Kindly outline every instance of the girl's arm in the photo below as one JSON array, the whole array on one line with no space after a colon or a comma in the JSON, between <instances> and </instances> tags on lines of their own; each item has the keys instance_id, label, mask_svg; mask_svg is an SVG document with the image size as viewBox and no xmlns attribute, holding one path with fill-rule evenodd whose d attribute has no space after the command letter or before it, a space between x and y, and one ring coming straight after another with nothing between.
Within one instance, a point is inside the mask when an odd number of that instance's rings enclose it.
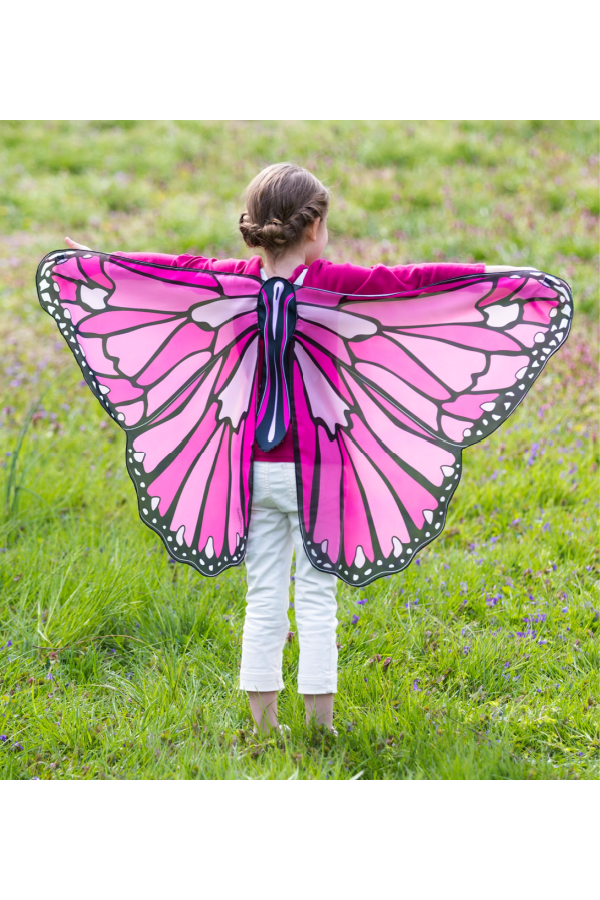
<instances>
[{"instance_id":1,"label":"girl's arm","mask_svg":"<svg viewBox=\"0 0 600 900\"><path fill-rule=\"evenodd\" d=\"M485 268L485 273L489 273L513 270L511 271L526 270L530 270L534 267L527 266L523 266L517 267L518 266L498 265L494 265L490 266L486 265Z\"/></svg>"},{"instance_id":2,"label":"girl's arm","mask_svg":"<svg viewBox=\"0 0 600 900\"><path fill-rule=\"evenodd\" d=\"M137 259L144 262L157 263L164 265L175 265L178 257L168 254L148 252L132 252L119 250L113 252L117 255L125 256ZM82 250L90 250L92 249L75 241L69 237L65 237L65 242L71 249Z\"/></svg>"}]
</instances>

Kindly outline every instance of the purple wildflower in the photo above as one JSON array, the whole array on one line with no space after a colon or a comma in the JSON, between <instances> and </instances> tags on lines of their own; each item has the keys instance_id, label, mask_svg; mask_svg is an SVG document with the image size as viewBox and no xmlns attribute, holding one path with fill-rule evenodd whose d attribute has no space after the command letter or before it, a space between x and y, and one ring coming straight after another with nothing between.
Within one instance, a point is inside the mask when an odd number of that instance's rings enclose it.
<instances>
[{"instance_id":1,"label":"purple wildflower","mask_svg":"<svg viewBox=\"0 0 600 900\"><path fill-rule=\"evenodd\" d=\"M358 605L362 605L366 604L367 600L366 598L363 598L357 601L357 603Z\"/></svg>"},{"instance_id":2,"label":"purple wildflower","mask_svg":"<svg viewBox=\"0 0 600 900\"><path fill-rule=\"evenodd\" d=\"M549 523L545 523L542 528L542 531L546 532L550 531L550 529L551 527Z\"/></svg>"},{"instance_id":3,"label":"purple wildflower","mask_svg":"<svg viewBox=\"0 0 600 900\"><path fill-rule=\"evenodd\" d=\"M9 739L8 738L6 734L1 734L0 736L0 740L3 742L5 742Z\"/></svg>"},{"instance_id":4,"label":"purple wildflower","mask_svg":"<svg viewBox=\"0 0 600 900\"><path fill-rule=\"evenodd\" d=\"M351 622L354 626L355 625L357 624L359 620L359 616L353 614Z\"/></svg>"},{"instance_id":5,"label":"purple wildflower","mask_svg":"<svg viewBox=\"0 0 600 900\"><path fill-rule=\"evenodd\" d=\"M519 637L523 638L527 637L534 638L536 637L536 632L532 629L528 629L525 631L521 632L517 631L516 634Z\"/></svg>"},{"instance_id":6,"label":"purple wildflower","mask_svg":"<svg viewBox=\"0 0 600 900\"><path fill-rule=\"evenodd\" d=\"M418 685L420 679L415 679L413 683L413 691L419 691L421 690L419 686Z\"/></svg>"},{"instance_id":7,"label":"purple wildflower","mask_svg":"<svg viewBox=\"0 0 600 900\"><path fill-rule=\"evenodd\" d=\"M567 613L568 611L568 607L563 607L561 610L562 613Z\"/></svg>"}]
</instances>

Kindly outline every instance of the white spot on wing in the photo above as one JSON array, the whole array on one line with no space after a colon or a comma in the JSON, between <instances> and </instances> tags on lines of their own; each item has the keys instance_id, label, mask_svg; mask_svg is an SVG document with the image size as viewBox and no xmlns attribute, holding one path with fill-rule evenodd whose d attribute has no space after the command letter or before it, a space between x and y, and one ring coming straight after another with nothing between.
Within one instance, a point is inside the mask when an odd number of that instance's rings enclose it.
<instances>
[{"instance_id":1,"label":"white spot on wing","mask_svg":"<svg viewBox=\"0 0 600 900\"><path fill-rule=\"evenodd\" d=\"M214 544L212 536L208 538L204 551L207 558L210 559L214 556Z\"/></svg>"},{"instance_id":2,"label":"white spot on wing","mask_svg":"<svg viewBox=\"0 0 600 900\"><path fill-rule=\"evenodd\" d=\"M92 309L99 310L105 308L106 304L107 291L101 288L90 289L85 285L81 285L81 299L83 303Z\"/></svg>"},{"instance_id":3,"label":"white spot on wing","mask_svg":"<svg viewBox=\"0 0 600 900\"><path fill-rule=\"evenodd\" d=\"M430 524L432 523L433 519L433 512L430 510L423 510L423 514L426 521Z\"/></svg>"},{"instance_id":4,"label":"white spot on wing","mask_svg":"<svg viewBox=\"0 0 600 900\"><path fill-rule=\"evenodd\" d=\"M395 535L392 539L393 550L393 554L396 558L399 557L402 552L402 544L398 538Z\"/></svg>"},{"instance_id":5,"label":"white spot on wing","mask_svg":"<svg viewBox=\"0 0 600 900\"><path fill-rule=\"evenodd\" d=\"M354 561L354 565L358 567L358 568L362 568L365 564L366 560L364 553L363 548L359 545L356 550L355 558Z\"/></svg>"},{"instance_id":6,"label":"white spot on wing","mask_svg":"<svg viewBox=\"0 0 600 900\"><path fill-rule=\"evenodd\" d=\"M512 304L508 306L491 305L482 311L488 316L488 326L500 328L513 321L518 317L519 311L519 304Z\"/></svg>"}]
</instances>

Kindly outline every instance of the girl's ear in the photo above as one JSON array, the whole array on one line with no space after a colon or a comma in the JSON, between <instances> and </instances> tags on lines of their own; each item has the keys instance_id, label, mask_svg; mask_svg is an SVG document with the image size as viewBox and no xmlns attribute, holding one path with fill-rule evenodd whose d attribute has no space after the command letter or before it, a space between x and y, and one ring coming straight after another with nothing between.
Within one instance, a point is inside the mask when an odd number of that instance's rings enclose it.
<instances>
[{"instance_id":1,"label":"girl's ear","mask_svg":"<svg viewBox=\"0 0 600 900\"><path fill-rule=\"evenodd\" d=\"M321 218L317 218L307 227L306 232L306 237L311 241L316 241L317 237L318 230L321 222Z\"/></svg>"}]
</instances>

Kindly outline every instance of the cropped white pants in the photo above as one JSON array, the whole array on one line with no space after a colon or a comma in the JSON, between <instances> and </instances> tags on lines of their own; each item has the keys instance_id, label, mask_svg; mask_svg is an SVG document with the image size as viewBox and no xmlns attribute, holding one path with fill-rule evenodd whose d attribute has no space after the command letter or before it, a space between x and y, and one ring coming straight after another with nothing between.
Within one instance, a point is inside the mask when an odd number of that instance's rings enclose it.
<instances>
[{"instance_id":1,"label":"cropped white pants","mask_svg":"<svg viewBox=\"0 0 600 900\"><path fill-rule=\"evenodd\" d=\"M337 579L335 575L321 572L311 565L304 549L299 525L294 463L255 462L253 469L253 499L246 558L247 580L247 606L243 634L240 689L263 692L283 689L282 656L289 628L288 618L290 575L293 550L296 555L295 591L294 603L300 650L298 677L298 692L305 694L333 693L337 691L336 599Z\"/></svg>"}]
</instances>

